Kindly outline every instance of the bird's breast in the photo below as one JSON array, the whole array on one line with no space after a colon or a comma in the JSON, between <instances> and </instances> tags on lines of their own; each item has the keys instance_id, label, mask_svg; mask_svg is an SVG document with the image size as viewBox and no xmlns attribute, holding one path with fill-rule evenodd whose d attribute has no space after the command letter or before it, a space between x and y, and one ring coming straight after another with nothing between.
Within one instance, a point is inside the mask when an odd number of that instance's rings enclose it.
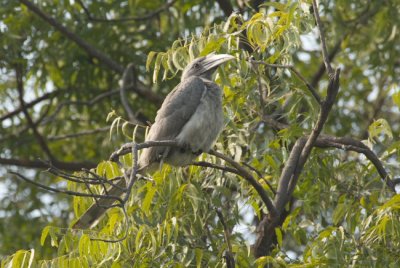
<instances>
[{"instance_id":1,"label":"bird's breast","mask_svg":"<svg viewBox=\"0 0 400 268\"><path fill-rule=\"evenodd\" d=\"M221 90L215 83L211 86L206 86L206 88L199 104L195 112L184 126L182 130L177 137L177 141L184 146L189 146L192 152L204 151L207 152L215 142L222 129L223 125L222 96Z\"/></svg>"}]
</instances>

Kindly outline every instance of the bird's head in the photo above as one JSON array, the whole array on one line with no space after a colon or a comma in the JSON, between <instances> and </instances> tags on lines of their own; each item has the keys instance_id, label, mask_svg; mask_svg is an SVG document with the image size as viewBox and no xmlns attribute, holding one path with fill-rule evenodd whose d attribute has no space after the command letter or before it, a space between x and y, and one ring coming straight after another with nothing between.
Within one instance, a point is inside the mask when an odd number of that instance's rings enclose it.
<instances>
[{"instance_id":1,"label":"bird's head","mask_svg":"<svg viewBox=\"0 0 400 268\"><path fill-rule=\"evenodd\" d=\"M215 53L202 57L198 58L194 60L187 65L183 71L182 75L181 80L182 81L191 76L197 76L208 79L210 80L213 73L214 73L218 66L226 62L235 58L236 57L226 54L213 54Z\"/></svg>"}]
</instances>

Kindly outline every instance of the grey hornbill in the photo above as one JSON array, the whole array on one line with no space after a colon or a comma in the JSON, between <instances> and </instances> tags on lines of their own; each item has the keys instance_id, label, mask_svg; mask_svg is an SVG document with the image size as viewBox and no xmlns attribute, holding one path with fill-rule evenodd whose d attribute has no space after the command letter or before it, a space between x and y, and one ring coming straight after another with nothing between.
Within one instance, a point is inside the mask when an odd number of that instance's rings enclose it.
<instances>
[{"instance_id":1,"label":"grey hornbill","mask_svg":"<svg viewBox=\"0 0 400 268\"><path fill-rule=\"evenodd\" d=\"M154 123L151 127L145 141L153 141L174 140L178 143L180 147L152 147L144 149L141 153L138 162L139 170L140 174L151 173L157 169L161 163L167 163L174 166L184 166L188 165L202 152L206 152L210 150L217 138L223 127L222 91L218 85L212 81L212 76L218 66L234 58L233 56L225 54L211 54L204 57L197 58L187 65L183 71L180 84L177 85L173 91L169 93L158 112ZM108 207L114 203L114 199L102 199L88 209L78 220L72 228L86 229L96 224L98 219L102 216ZM113 196L119 196L123 194L121 190L114 187L109 190L107 194ZM121 180L118 186L125 187L125 181Z\"/></svg>"}]
</instances>

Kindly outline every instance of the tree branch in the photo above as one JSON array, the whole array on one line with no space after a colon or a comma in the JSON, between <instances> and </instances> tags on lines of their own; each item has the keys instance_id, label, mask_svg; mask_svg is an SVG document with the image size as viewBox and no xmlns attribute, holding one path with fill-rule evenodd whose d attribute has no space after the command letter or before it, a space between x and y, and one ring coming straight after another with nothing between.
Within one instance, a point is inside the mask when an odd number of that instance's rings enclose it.
<instances>
[{"instance_id":1,"label":"tree branch","mask_svg":"<svg viewBox=\"0 0 400 268\"><path fill-rule=\"evenodd\" d=\"M112 70L118 73L123 74L125 68L105 54L100 51L88 43L79 36L74 33L64 26L59 23L56 19L48 15L31 2L28 0L18 0L23 4L30 10L63 34L69 39L76 43L80 47L87 53L92 57L97 58L101 62ZM148 99L156 104L160 104L160 97L152 91L146 88L142 83L138 83L136 88L133 90L139 95Z\"/></svg>"},{"instance_id":2,"label":"tree branch","mask_svg":"<svg viewBox=\"0 0 400 268\"><path fill-rule=\"evenodd\" d=\"M319 33L321 44L322 53L325 66L329 76L335 75L334 74L334 72L331 66L329 56L327 50L326 44L325 37L321 20L319 15L318 6L315 0L312 1L313 7L314 15Z\"/></svg>"},{"instance_id":3,"label":"tree branch","mask_svg":"<svg viewBox=\"0 0 400 268\"><path fill-rule=\"evenodd\" d=\"M151 19L169 8L176 3L177 0L172 0L168 2L152 12L149 13L141 16L133 16L124 18L112 19L106 19L94 17L91 14L89 10L84 4L81 0L77 0L80 6L81 6L89 20L95 22L110 22L117 23L121 22L138 21L143 21Z\"/></svg>"},{"instance_id":4,"label":"tree branch","mask_svg":"<svg viewBox=\"0 0 400 268\"><path fill-rule=\"evenodd\" d=\"M216 3L217 1L220 7L223 11L226 17L229 17L233 11L233 9L232 5L229 0L217 0Z\"/></svg>"},{"instance_id":5,"label":"tree branch","mask_svg":"<svg viewBox=\"0 0 400 268\"><path fill-rule=\"evenodd\" d=\"M52 92L46 93L43 95L28 103L25 103L25 107L26 109L30 108L34 106L40 102L51 98L58 94L61 91L57 90ZM13 111L7 113L1 116L0 117L0 121L4 121L4 120L14 116L18 114L23 111L23 108L21 106Z\"/></svg>"},{"instance_id":6,"label":"tree branch","mask_svg":"<svg viewBox=\"0 0 400 268\"><path fill-rule=\"evenodd\" d=\"M265 215L263 219L260 223L257 229L259 230L257 240L253 247L256 258L267 254L273 242L273 238L276 234L272 231L281 223L285 216L283 212L286 205L290 200L300 175L316 141L321 132L336 99L339 88L339 84L340 68L333 71L327 54L324 35L315 0L313 0L314 14L320 34L323 58L329 77L329 84L327 88L327 95L324 101L320 102L320 111L315 125L311 133L308 137L302 137L297 140L291 152L280 177L277 192L274 201L275 207L277 211L277 215Z\"/></svg>"},{"instance_id":7,"label":"tree branch","mask_svg":"<svg viewBox=\"0 0 400 268\"><path fill-rule=\"evenodd\" d=\"M30 10L55 28L63 34L69 39L75 42L79 46L83 49L91 56L98 59L101 62L106 65L113 70L119 73L123 73L124 67L119 64L113 60L103 53L101 52L74 33L61 24L54 18L50 16L45 13L34 4L27 0L18 0L23 4Z\"/></svg>"},{"instance_id":8,"label":"tree branch","mask_svg":"<svg viewBox=\"0 0 400 268\"><path fill-rule=\"evenodd\" d=\"M109 126L101 128L88 130L75 133L62 135L54 136L50 136L46 139L49 141L53 141L67 139L75 138L87 135L90 135L103 132L106 132L110 130L110 126Z\"/></svg>"},{"instance_id":9,"label":"tree branch","mask_svg":"<svg viewBox=\"0 0 400 268\"><path fill-rule=\"evenodd\" d=\"M213 150L210 150L208 153L217 157L225 161L229 164L233 166L240 174L240 176L250 183L257 192L271 215L277 215L277 211L275 206L272 202L267 193L261 184L244 168L238 163L229 157Z\"/></svg>"},{"instance_id":10,"label":"tree branch","mask_svg":"<svg viewBox=\"0 0 400 268\"><path fill-rule=\"evenodd\" d=\"M224 231L224 238L227 245L227 249L225 252L225 256L224 256L226 260L227 268L235 268L235 261L234 256L232 252L232 246L230 240L230 231L224 219L221 209L217 208L215 210L218 217L223 227Z\"/></svg>"},{"instance_id":11,"label":"tree branch","mask_svg":"<svg viewBox=\"0 0 400 268\"><path fill-rule=\"evenodd\" d=\"M48 168L49 164L46 163L40 160L15 159L9 158L0 158L0 164L5 165L15 166L28 168L43 169ZM69 171L79 171L83 169L81 168L86 168L88 169L96 167L96 164L91 162L86 161L82 162L63 162L56 160L57 161L52 161L52 166L57 167L57 168Z\"/></svg>"},{"instance_id":12,"label":"tree branch","mask_svg":"<svg viewBox=\"0 0 400 268\"><path fill-rule=\"evenodd\" d=\"M270 64L262 61L258 61L250 59L250 62L253 64L261 64L269 67L276 68L284 68L288 69L294 73L306 86L307 88L318 103L321 104L321 98L318 93L312 85L297 71L293 65L288 65L274 64Z\"/></svg>"},{"instance_id":13,"label":"tree branch","mask_svg":"<svg viewBox=\"0 0 400 268\"><path fill-rule=\"evenodd\" d=\"M46 142L46 141L37 129L37 128L25 106L25 103L23 98L24 94L24 87L23 80L22 67L19 63L15 68L16 78L17 84L17 88L19 96L20 105L30 128L32 129L33 133L41 148L44 152L49 158L51 160L55 160L55 158L51 152Z\"/></svg>"}]
</instances>

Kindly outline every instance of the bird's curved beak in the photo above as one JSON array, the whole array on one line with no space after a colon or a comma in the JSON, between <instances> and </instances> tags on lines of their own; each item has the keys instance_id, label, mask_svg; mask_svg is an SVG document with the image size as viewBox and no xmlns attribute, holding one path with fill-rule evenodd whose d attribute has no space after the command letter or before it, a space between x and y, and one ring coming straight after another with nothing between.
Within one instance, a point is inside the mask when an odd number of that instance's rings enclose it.
<instances>
[{"instance_id":1,"label":"bird's curved beak","mask_svg":"<svg viewBox=\"0 0 400 268\"><path fill-rule=\"evenodd\" d=\"M230 60L235 59L235 57L231 55L227 54L211 54L207 56L206 57L203 63L204 68L206 71L211 70L226 62Z\"/></svg>"}]
</instances>

